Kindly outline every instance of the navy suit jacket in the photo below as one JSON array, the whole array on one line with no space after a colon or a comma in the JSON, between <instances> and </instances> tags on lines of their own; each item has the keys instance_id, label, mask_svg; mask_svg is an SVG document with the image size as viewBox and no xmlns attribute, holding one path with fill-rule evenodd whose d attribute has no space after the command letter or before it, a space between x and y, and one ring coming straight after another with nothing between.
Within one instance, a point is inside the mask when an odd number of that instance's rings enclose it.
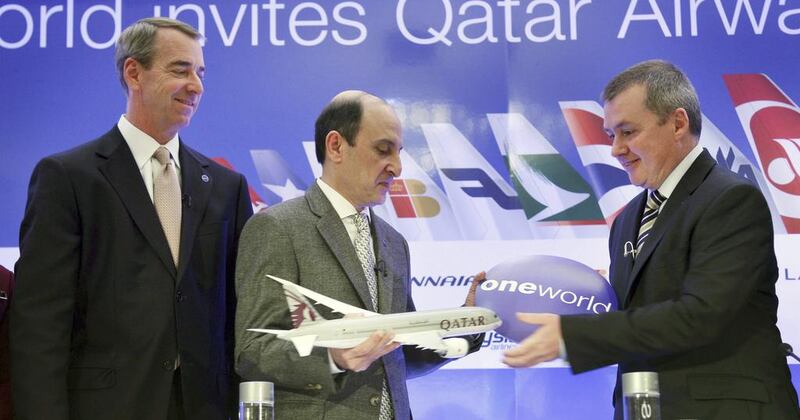
<instances>
[{"instance_id":1,"label":"navy suit jacket","mask_svg":"<svg viewBox=\"0 0 800 420\"><path fill-rule=\"evenodd\" d=\"M20 233L20 258L16 265L17 287L11 309L11 347L12 393L16 414L21 419L164 419L167 414L176 357L180 354L180 374L187 419L224 419L231 413L235 399L232 363L234 309L234 266L239 233L252 212L245 179L192 150L182 140L179 151L183 204L179 266L175 267L157 215L130 149L116 127L96 140L41 160L33 172L25 214Z\"/></svg>"},{"instance_id":2,"label":"navy suit jacket","mask_svg":"<svg viewBox=\"0 0 800 420\"><path fill-rule=\"evenodd\" d=\"M720 167L705 150L691 166L663 207L639 255L634 259L624 253L626 241L636 242L641 216L646 200L646 191L631 201L613 224L609 242L611 282L622 310L595 317L581 316L562 316L562 330L570 364L576 373L619 362L619 372L654 371L659 372L662 418L741 419L799 419L800 412L776 325L778 300L775 293L777 269L770 212L763 196L755 185ZM616 418L622 419L619 377L615 394Z\"/></svg>"}]
</instances>

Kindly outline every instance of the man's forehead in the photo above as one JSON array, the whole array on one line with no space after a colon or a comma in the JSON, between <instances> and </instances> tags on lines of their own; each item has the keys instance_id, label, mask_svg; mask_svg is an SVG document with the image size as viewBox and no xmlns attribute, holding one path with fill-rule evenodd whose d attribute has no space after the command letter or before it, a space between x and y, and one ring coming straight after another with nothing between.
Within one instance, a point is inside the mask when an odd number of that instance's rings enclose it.
<instances>
[{"instance_id":1,"label":"man's forehead","mask_svg":"<svg viewBox=\"0 0 800 420\"><path fill-rule=\"evenodd\" d=\"M641 85L634 85L627 88L621 92L612 99L605 102L603 106L604 112L604 128L611 129L625 123L630 114L639 111L645 107L645 88Z\"/></svg>"}]
</instances>

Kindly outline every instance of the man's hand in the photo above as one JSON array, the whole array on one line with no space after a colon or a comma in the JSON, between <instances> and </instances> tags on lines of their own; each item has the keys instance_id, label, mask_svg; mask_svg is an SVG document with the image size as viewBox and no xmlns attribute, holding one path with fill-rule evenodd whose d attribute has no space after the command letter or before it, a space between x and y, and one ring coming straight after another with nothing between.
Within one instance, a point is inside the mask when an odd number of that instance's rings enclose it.
<instances>
[{"instance_id":1,"label":"man's hand","mask_svg":"<svg viewBox=\"0 0 800 420\"><path fill-rule=\"evenodd\" d=\"M552 360L558 357L560 352L560 345L562 338L560 323L560 316L555 314L541 313L517 313L517 318L522 321L531 324L537 324L541 326L532 334L524 340L517 346L505 352L503 362L509 366L514 367L530 367L540 363Z\"/></svg>"},{"instance_id":2,"label":"man's hand","mask_svg":"<svg viewBox=\"0 0 800 420\"><path fill-rule=\"evenodd\" d=\"M337 366L341 369L359 372L366 370L374 361L388 353L395 350L402 345L392 341L395 335L391 332L377 331L358 345L354 347L346 349L340 349L330 348L329 352Z\"/></svg>"},{"instance_id":3,"label":"man's hand","mask_svg":"<svg viewBox=\"0 0 800 420\"><path fill-rule=\"evenodd\" d=\"M475 306L475 297L477 288L486 278L486 274L483 270L474 276L471 284L463 306L467 307L470 306Z\"/></svg>"}]
</instances>

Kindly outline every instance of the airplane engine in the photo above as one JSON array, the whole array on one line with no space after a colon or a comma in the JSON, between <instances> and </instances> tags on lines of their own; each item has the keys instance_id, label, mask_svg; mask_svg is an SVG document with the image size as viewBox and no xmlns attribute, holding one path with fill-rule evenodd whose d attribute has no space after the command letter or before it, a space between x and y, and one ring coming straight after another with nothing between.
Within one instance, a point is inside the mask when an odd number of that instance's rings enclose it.
<instances>
[{"instance_id":1,"label":"airplane engine","mask_svg":"<svg viewBox=\"0 0 800 420\"><path fill-rule=\"evenodd\" d=\"M462 338L451 338L449 339L444 339L443 341L447 348L447 350L441 356L445 358L458 358L462 357L467 354L469 348L468 341Z\"/></svg>"}]
</instances>

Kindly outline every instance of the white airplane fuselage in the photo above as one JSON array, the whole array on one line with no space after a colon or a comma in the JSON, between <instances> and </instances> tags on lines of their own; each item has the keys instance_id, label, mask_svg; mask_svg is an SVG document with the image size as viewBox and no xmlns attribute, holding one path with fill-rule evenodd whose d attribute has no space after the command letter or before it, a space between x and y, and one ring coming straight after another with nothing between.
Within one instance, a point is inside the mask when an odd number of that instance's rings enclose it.
<instances>
[{"instance_id":1,"label":"white airplane fuselage","mask_svg":"<svg viewBox=\"0 0 800 420\"><path fill-rule=\"evenodd\" d=\"M438 332L442 338L479 333L495 329L502 323L499 317L491 310L479 307L464 307L448 309L419 311L393 314L383 314L379 316L325 320L304 324L300 327L281 334L279 338L287 340L298 337L309 336L316 336L315 346L335 348L349 348L358 345L376 331L387 331L398 335L428 332Z\"/></svg>"}]
</instances>

